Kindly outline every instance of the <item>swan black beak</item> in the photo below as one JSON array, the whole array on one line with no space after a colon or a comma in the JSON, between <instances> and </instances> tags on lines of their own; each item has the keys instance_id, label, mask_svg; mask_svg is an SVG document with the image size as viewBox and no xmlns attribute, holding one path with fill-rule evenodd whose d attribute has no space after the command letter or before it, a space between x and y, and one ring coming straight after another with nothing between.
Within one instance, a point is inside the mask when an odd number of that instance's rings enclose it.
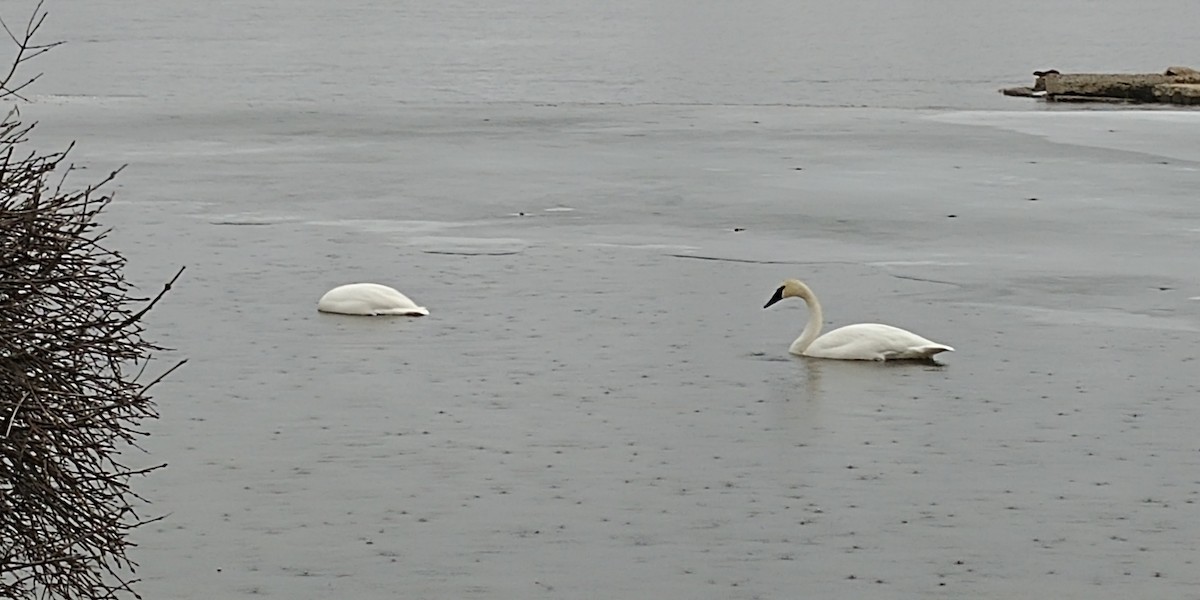
<instances>
[{"instance_id":1,"label":"swan black beak","mask_svg":"<svg viewBox=\"0 0 1200 600\"><path fill-rule=\"evenodd\" d=\"M763 307L765 309L782 300L783 298L784 287L782 286L775 291L773 295L770 299Z\"/></svg>"}]
</instances>

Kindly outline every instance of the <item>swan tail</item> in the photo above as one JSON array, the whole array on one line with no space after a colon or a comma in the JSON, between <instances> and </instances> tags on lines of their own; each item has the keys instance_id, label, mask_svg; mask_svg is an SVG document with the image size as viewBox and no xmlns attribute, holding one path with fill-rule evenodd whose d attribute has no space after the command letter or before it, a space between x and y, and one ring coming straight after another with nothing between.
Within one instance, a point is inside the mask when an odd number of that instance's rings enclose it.
<instances>
[{"instance_id":1,"label":"swan tail","mask_svg":"<svg viewBox=\"0 0 1200 600\"><path fill-rule=\"evenodd\" d=\"M372 314L377 315L415 316L425 316L429 315L429 311L423 307L407 307L405 308L399 308L381 309L373 312Z\"/></svg>"},{"instance_id":2,"label":"swan tail","mask_svg":"<svg viewBox=\"0 0 1200 600\"><path fill-rule=\"evenodd\" d=\"M931 357L942 352L953 352L955 348L941 344L929 344L927 345L918 347L911 349L915 352L925 357Z\"/></svg>"},{"instance_id":3,"label":"swan tail","mask_svg":"<svg viewBox=\"0 0 1200 600\"><path fill-rule=\"evenodd\" d=\"M877 361L902 360L927 360L942 352L951 352L955 350L952 347L940 344L930 343L930 344L918 346L912 346L900 351L893 350L882 352L873 359Z\"/></svg>"}]
</instances>

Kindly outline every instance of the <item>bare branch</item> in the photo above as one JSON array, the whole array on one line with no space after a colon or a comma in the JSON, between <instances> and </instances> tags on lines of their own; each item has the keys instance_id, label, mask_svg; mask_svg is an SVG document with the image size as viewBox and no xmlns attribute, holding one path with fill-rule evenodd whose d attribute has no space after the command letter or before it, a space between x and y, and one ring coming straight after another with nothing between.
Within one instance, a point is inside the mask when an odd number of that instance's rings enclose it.
<instances>
[{"instance_id":1,"label":"bare branch","mask_svg":"<svg viewBox=\"0 0 1200 600\"><path fill-rule=\"evenodd\" d=\"M70 187L65 179L75 168L66 161L70 150L42 154L20 150L34 126L20 123L20 111L14 106L0 122L0 599L109 599L136 597L133 561L127 555L130 531L162 517L140 518L132 505L145 501L131 489L131 480L166 466L130 467L121 463L122 451L137 447L142 423L158 416L149 390L187 361L177 361L147 384L141 379L155 354L165 349L144 338L142 320L182 276L182 268L150 299L134 297L124 277L125 258L105 245L109 230L100 226L98 218L113 198L102 189L118 175L120 168L81 190ZM47 17L40 2L22 32L0 24L18 49L5 74L0 74L0 98L22 99L19 93L38 78L16 79L20 66L58 44L37 45L32 41Z\"/></svg>"},{"instance_id":2,"label":"bare branch","mask_svg":"<svg viewBox=\"0 0 1200 600\"><path fill-rule=\"evenodd\" d=\"M25 27L24 31L19 35L13 31L4 20L0 17L0 25L17 48L16 56L10 63L8 71L0 77L0 99L12 97L25 100L19 93L42 76L37 74L22 82L15 83L14 79L20 66L26 62L35 58L64 42L54 42L46 44L35 44L33 40L49 14L43 8L43 0L39 0Z\"/></svg>"}]
</instances>

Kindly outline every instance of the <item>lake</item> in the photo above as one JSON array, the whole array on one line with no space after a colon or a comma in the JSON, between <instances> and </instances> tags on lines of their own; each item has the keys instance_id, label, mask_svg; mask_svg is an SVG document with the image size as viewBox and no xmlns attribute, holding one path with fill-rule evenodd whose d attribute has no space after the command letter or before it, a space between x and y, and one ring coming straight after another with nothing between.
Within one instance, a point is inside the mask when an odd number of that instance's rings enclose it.
<instances>
[{"instance_id":1,"label":"lake","mask_svg":"<svg viewBox=\"0 0 1200 600\"><path fill-rule=\"evenodd\" d=\"M1189 597L1198 584L1200 285L1197 270L1200 111L1060 106L1001 96L997 88L1031 83L1033 70L1154 72L1200 57L1195 3L1071 2L615 2L119 2L49 3L43 39L69 42L28 66L44 73L21 112L39 125L31 144L53 150L75 140L76 186L128 163L113 186L111 245L130 258L128 276L150 296L183 264L186 274L148 319L149 335L190 361L156 391L161 416L133 461L170 466L134 484L161 520L134 533L142 594L156 598L1084 598ZM807 360L786 354L808 315L798 300L760 308L786 277L804 278L823 300L827 326L884 321L956 347L935 366ZM422 319L318 315L315 302L330 287L359 280L394 285L432 312ZM2 15L11 25L34 8L6 3Z\"/></svg>"}]
</instances>

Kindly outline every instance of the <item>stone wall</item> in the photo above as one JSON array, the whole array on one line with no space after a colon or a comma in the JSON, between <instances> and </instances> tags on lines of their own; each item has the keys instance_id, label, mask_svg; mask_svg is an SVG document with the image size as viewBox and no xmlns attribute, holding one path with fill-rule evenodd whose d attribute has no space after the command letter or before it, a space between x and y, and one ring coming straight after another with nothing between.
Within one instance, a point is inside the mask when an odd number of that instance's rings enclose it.
<instances>
[{"instance_id":1,"label":"stone wall","mask_svg":"<svg viewBox=\"0 0 1200 600\"><path fill-rule=\"evenodd\" d=\"M1000 91L1006 95L1044 98L1051 101L1070 102L1126 102L1167 103L1191 105L1200 104L1200 71L1187 67L1176 67L1167 68L1163 74L1116 74L1086 73L1064 74L1054 70L1034 72L1036 79L1033 87L1004 88Z\"/></svg>"}]
</instances>

